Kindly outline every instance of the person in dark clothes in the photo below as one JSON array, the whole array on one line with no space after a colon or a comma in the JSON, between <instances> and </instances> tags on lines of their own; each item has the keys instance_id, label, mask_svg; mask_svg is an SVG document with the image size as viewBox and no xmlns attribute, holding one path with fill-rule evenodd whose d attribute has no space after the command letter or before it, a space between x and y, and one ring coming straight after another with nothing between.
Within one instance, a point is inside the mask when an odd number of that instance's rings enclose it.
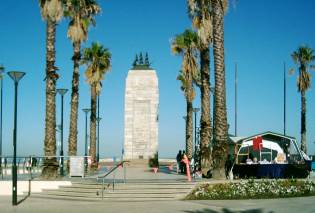
<instances>
[{"instance_id":1,"label":"person in dark clothes","mask_svg":"<svg viewBox=\"0 0 315 213\"><path fill-rule=\"evenodd\" d=\"M181 167L182 153L180 149L176 157L177 165L177 170L176 168L177 173L177 175L180 170L181 172Z\"/></svg>"},{"instance_id":2,"label":"person in dark clothes","mask_svg":"<svg viewBox=\"0 0 315 213\"><path fill-rule=\"evenodd\" d=\"M185 150L183 150L182 153L181 158L181 162L180 160L181 164L180 162L181 168L181 173L184 174L186 173L186 169L185 164L182 160L183 160L185 154Z\"/></svg>"}]
</instances>

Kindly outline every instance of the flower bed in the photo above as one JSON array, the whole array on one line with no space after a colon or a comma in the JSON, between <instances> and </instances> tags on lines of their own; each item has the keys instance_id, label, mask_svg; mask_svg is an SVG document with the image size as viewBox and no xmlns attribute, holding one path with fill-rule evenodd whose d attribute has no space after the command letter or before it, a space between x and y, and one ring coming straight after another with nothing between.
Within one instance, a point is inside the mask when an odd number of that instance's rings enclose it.
<instances>
[{"instance_id":1,"label":"flower bed","mask_svg":"<svg viewBox=\"0 0 315 213\"><path fill-rule=\"evenodd\" d=\"M315 183L311 181L307 180L306 181L300 180L291 179L289 180L242 180L237 183L208 184L202 184L198 186L185 198L191 200L200 200L211 199L215 200L224 199L257 199L276 198L293 197L306 196L310 196L315 195Z\"/></svg>"}]
</instances>

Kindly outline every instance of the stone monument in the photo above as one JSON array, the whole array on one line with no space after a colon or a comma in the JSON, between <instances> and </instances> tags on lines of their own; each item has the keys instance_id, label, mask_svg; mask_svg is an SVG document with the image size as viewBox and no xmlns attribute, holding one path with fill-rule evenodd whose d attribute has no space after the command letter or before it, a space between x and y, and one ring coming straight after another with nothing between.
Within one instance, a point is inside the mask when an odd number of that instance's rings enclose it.
<instances>
[{"instance_id":1,"label":"stone monument","mask_svg":"<svg viewBox=\"0 0 315 213\"><path fill-rule=\"evenodd\" d=\"M158 150L158 114L159 100L158 79L155 70L151 69L148 54L145 55L145 60L144 60L141 52L138 59L138 54L135 59L132 68L128 73L126 80L125 97L125 115L124 122L125 120L124 141L124 160L143 159L148 159L153 156Z\"/></svg>"}]
</instances>

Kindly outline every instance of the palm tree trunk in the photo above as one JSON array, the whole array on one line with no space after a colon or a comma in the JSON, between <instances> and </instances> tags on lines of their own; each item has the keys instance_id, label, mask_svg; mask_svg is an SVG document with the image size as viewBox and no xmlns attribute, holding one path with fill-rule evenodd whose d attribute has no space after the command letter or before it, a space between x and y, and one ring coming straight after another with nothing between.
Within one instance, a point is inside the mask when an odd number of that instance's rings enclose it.
<instances>
[{"instance_id":1,"label":"palm tree trunk","mask_svg":"<svg viewBox=\"0 0 315 213\"><path fill-rule=\"evenodd\" d=\"M71 156L76 156L77 154L77 137L78 129L77 131L78 112L79 92L79 75L80 77L79 68L79 63L81 54L80 53L80 46L81 46L80 42L74 42L73 44L74 54L72 59L74 63L73 68L72 85L71 102L70 123L69 131L68 146L68 155Z\"/></svg>"},{"instance_id":2,"label":"palm tree trunk","mask_svg":"<svg viewBox=\"0 0 315 213\"><path fill-rule=\"evenodd\" d=\"M187 110L186 127L186 152L187 156L191 161L193 154L193 106L191 101L187 101Z\"/></svg>"},{"instance_id":3,"label":"palm tree trunk","mask_svg":"<svg viewBox=\"0 0 315 213\"><path fill-rule=\"evenodd\" d=\"M44 148L45 158L42 173L42 177L46 179L55 179L58 175L58 164L55 157L56 153L56 107L55 103L56 93L56 81L58 77L56 73L56 67L54 66L55 62L55 43L56 23L48 18L46 29L46 68L46 101L45 124L45 133Z\"/></svg>"},{"instance_id":4,"label":"palm tree trunk","mask_svg":"<svg viewBox=\"0 0 315 213\"><path fill-rule=\"evenodd\" d=\"M224 54L224 17L223 0L213 0L213 34L214 38L213 43L214 54L215 76L215 92L214 121L213 150L212 154L213 160L213 178L226 178L225 171L225 163L227 159L227 143L228 137L226 103L225 71Z\"/></svg>"},{"instance_id":5,"label":"palm tree trunk","mask_svg":"<svg viewBox=\"0 0 315 213\"><path fill-rule=\"evenodd\" d=\"M305 153L307 153L306 140L306 102L305 91L301 91L301 150Z\"/></svg>"},{"instance_id":6,"label":"palm tree trunk","mask_svg":"<svg viewBox=\"0 0 315 213\"><path fill-rule=\"evenodd\" d=\"M91 85L91 107L90 126L90 147L89 154L91 157L92 163L91 167L93 168L97 167L96 156L96 109L97 107L96 102L97 98L96 89L96 85L95 83Z\"/></svg>"},{"instance_id":7,"label":"palm tree trunk","mask_svg":"<svg viewBox=\"0 0 315 213\"><path fill-rule=\"evenodd\" d=\"M205 46L200 49L200 54L201 76L201 112L200 125L201 129L200 134L200 144L201 148L200 152L201 156L200 155L201 163L201 170L203 175L207 176L208 171L211 169L211 148L210 144L211 138L211 125L210 102L210 62L209 47Z\"/></svg>"}]
</instances>

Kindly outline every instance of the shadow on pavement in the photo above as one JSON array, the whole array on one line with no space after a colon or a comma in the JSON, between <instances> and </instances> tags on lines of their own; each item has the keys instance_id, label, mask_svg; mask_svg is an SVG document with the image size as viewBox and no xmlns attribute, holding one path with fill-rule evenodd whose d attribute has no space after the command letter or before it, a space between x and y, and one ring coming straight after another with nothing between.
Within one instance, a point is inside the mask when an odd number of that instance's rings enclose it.
<instances>
[{"instance_id":1,"label":"shadow on pavement","mask_svg":"<svg viewBox=\"0 0 315 213\"><path fill-rule=\"evenodd\" d=\"M167 174L177 174L175 171L171 170L166 166L160 166L159 168L159 172Z\"/></svg>"},{"instance_id":2,"label":"shadow on pavement","mask_svg":"<svg viewBox=\"0 0 315 213\"><path fill-rule=\"evenodd\" d=\"M264 213L264 211L261 209L253 209L237 211L226 209L228 208L223 208L221 211L217 211L209 209L200 210L194 211L185 211L183 212L192 213ZM267 213L275 213L272 211L268 211L270 212L265 212Z\"/></svg>"},{"instance_id":3,"label":"shadow on pavement","mask_svg":"<svg viewBox=\"0 0 315 213\"><path fill-rule=\"evenodd\" d=\"M27 195L23 198L17 202L17 205L21 204L23 202L29 197L30 197L30 194Z\"/></svg>"}]
</instances>

